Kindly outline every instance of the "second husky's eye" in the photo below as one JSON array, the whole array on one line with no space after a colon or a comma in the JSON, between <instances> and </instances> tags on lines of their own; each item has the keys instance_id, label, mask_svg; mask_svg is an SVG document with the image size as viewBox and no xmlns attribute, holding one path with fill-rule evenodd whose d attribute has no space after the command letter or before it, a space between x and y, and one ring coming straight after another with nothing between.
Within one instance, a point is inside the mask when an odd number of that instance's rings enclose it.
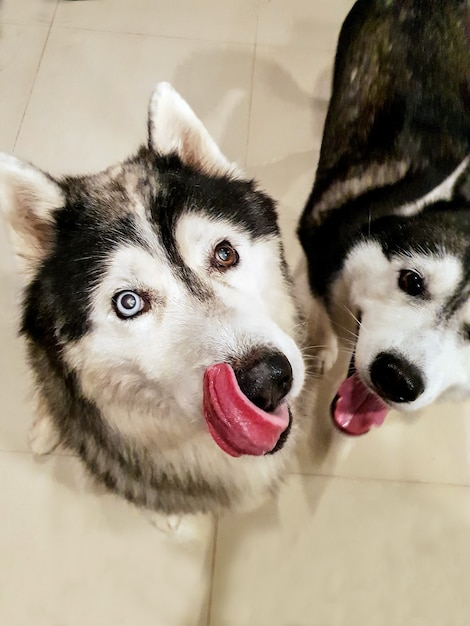
<instances>
[{"instance_id":1,"label":"second husky's eye","mask_svg":"<svg viewBox=\"0 0 470 626\"><path fill-rule=\"evenodd\" d=\"M238 252L236 250L229 242L225 240L217 245L214 250L212 261L212 265L221 271L224 271L238 264L239 258Z\"/></svg>"},{"instance_id":2,"label":"second husky's eye","mask_svg":"<svg viewBox=\"0 0 470 626\"><path fill-rule=\"evenodd\" d=\"M404 292L411 296L419 296L424 294L425 288L425 282L423 277L418 273L412 270L402 270L399 275L398 284L400 289Z\"/></svg>"},{"instance_id":3,"label":"second husky's eye","mask_svg":"<svg viewBox=\"0 0 470 626\"><path fill-rule=\"evenodd\" d=\"M125 319L133 317L142 312L146 312L150 307L148 300L144 297L135 292L128 290L119 292L114 296L112 301L115 312L120 319Z\"/></svg>"}]
</instances>

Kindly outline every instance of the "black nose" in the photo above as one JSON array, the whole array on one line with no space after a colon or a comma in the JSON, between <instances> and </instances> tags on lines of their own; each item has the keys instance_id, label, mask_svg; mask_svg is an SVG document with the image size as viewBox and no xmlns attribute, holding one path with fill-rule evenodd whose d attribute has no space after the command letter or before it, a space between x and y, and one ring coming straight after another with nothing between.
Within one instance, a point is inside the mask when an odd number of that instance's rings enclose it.
<instances>
[{"instance_id":1,"label":"black nose","mask_svg":"<svg viewBox=\"0 0 470 626\"><path fill-rule=\"evenodd\" d=\"M246 357L234 369L240 388L250 401L266 412L274 411L286 394L290 391L292 384L292 368L287 358L281 352L272 350L258 350L251 353Z\"/></svg>"},{"instance_id":2,"label":"black nose","mask_svg":"<svg viewBox=\"0 0 470 626\"><path fill-rule=\"evenodd\" d=\"M425 387L423 378L418 368L414 365L403 358L392 353L384 353L379 354L374 361L370 369L370 375L372 383L381 397L385 400L398 403L405 403L415 401L423 392Z\"/></svg>"}]
</instances>

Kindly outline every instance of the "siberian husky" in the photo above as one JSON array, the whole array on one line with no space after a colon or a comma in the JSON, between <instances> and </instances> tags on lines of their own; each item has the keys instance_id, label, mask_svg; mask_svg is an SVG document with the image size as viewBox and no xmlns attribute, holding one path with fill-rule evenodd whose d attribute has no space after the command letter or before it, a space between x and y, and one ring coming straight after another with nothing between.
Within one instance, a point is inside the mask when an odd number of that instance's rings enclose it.
<instances>
[{"instance_id":1,"label":"siberian husky","mask_svg":"<svg viewBox=\"0 0 470 626\"><path fill-rule=\"evenodd\" d=\"M61 443L73 450L100 484L137 505L165 515L180 515L249 507L276 491L291 457L298 428L293 405L303 385L304 365L296 340L299 319L283 254L274 202L224 157L196 115L170 85L161 82L150 101L148 144L127 160L96 175L55 179L32 166L4 154L0 161L0 201L10 227L13 243L25 283L20 333L25 337L37 388L37 403L31 438L34 451L45 454Z\"/></svg>"},{"instance_id":2,"label":"siberian husky","mask_svg":"<svg viewBox=\"0 0 470 626\"><path fill-rule=\"evenodd\" d=\"M299 225L299 238L306 254L310 288L316 302L320 304L332 331L324 356L329 366L345 351L349 352L350 371L331 406L335 424L350 434L359 435L382 423L390 407L404 412L420 409L439 399L461 400L470 397L470 167L468 158L470 135L470 3L463 0L358 0L345 21L338 42L331 100L326 120L316 180Z\"/></svg>"}]
</instances>

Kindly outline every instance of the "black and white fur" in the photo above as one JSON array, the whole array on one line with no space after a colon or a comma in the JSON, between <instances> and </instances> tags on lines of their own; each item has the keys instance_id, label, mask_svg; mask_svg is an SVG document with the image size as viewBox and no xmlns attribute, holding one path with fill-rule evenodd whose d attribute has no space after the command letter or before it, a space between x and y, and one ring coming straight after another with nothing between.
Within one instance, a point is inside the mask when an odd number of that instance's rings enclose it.
<instances>
[{"instance_id":1,"label":"black and white fur","mask_svg":"<svg viewBox=\"0 0 470 626\"><path fill-rule=\"evenodd\" d=\"M314 187L303 212L298 232L306 256L308 279L316 315L317 305L324 311L327 331L320 340L327 369L345 352L354 355L354 365L365 386L395 409L409 411L422 408L439 399L463 400L470 397L470 165L468 160L470 136L470 4L463 0L358 0L345 21L338 42L332 92Z\"/></svg>"},{"instance_id":2,"label":"black and white fur","mask_svg":"<svg viewBox=\"0 0 470 626\"><path fill-rule=\"evenodd\" d=\"M304 380L303 359L295 341L299 320L284 259L274 203L224 157L196 115L169 84L160 83L150 101L148 144L127 160L96 175L55 179L32 166L4 154L0 160L0 203L7 220L25 284L22 308L21 334L25 337L36 384L37 402L31 438L34 451L45 454L61 443L77 453L91 475L113 492L142 507L165 514L176 515L250 507L277 490L292 454L298 428L294 405ZM273 454L233 458L223 452L209 435L202 414L202 378L205 368L215 362L229 361L243 373L255 356L274 353L284 354L292 367L292 383L286 397L294 414L290 431ZM128 290L141 295L146 308L131 320L117 315L116 294ZM222 272L214 264L214 251L220 242L229 242L240 258L237 266Z\"/></svg>"}]
</instances>

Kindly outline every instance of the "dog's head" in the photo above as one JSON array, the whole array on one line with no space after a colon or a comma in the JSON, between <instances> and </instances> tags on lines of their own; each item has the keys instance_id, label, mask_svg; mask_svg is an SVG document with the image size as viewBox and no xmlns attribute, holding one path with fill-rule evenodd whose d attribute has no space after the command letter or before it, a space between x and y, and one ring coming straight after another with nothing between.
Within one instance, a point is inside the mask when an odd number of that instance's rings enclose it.
<instances>
[{"instance_id":1,"label":"dog's head","mask_svg":"<svg viewBox=\"0 0 470 626\"><path fill-rule=\"evenodd\" d=\"M359 243L353 246L346 258L341 276L335 283L331 305L335 313L337 331L354 351L354 359L347 379L340 389L334 407L335 422L353 435L366 432L373 423L380 424L390 407L404 412L423 408L438 399L460 400L470 397L470 172L467 167L442 198L423 204L409 205L399 210L397 215L380 219L370 225Z\"/></svg>"},{"instance_id":2,"label":"dog's head","mask_svg":"<svg viewBox=\"0 0 470 626\"><path fill-rule=\"evenodd\" d=\"M192 435L210 432L220 447L230 454L263 454L280 446L290 421L289 404L301 390L304 373L301 355L293 339L298 321L286 269L273 201L228 162L186 102L167 84L159 84L150 103L148 145L126 161L99 174L55 180L30 165L4 155L0 162L0 200L11 227L13 242L26 283L22 329L29 342L45 356L50 368L78 384L77 391L96 406L111 428L130 437L143 438L172 446Z\"/></svg>"}]
</instances>

